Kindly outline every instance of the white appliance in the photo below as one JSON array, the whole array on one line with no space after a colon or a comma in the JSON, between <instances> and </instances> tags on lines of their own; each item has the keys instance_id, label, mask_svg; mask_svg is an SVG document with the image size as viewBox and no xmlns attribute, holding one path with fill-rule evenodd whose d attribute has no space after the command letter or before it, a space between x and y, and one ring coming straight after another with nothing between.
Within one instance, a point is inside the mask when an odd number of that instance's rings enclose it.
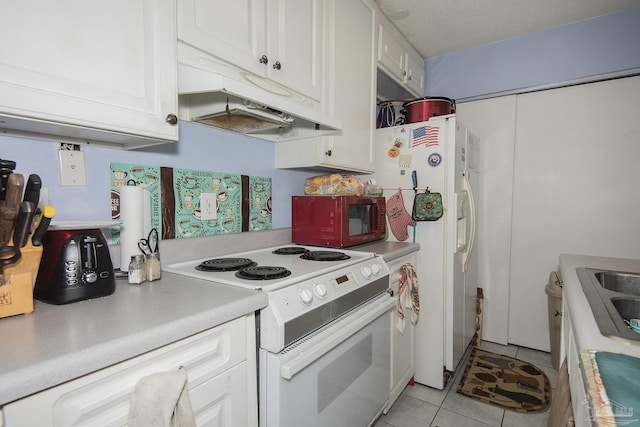
<instances>
[{"instance_id":1,"label":"white appliance","mask_svg":"<svg viewBox=\"0 0 640 427\"><path fill-rule=\"evenodd\" d=\"M334 426L371 426L389 400L390 356L390 315L395 304L388 292L390 271L383 259L371 253L293 245L285 245L276 247L237 253L222 257L179 262L162 266L167 271L263 292L268 296L268 306L260 311L257 322L259 342L259 416L261 427Z\"/></svg>"},{"instance_id":2,"label":"white appliance","mask_svg":"<svg viewBox=\"0 0 640 427\"><path fill-rule=\"evenodd\" d=\"M415 381L439 389L443 389L462 357L475 331L477 280L477 252L475 248L478 168L477 139L452 115L434 117L427 121L380 129L376 130L376 173L371 177L383 188L386 201L400 190L408 216L412 213L414 193L428 191L442 194L444 216L434 221L419 221L408 227L408 241L413 240L420 245L415 267L418 275L420 306L420 314L416 328ZM398 240L389 226L389 241Z\"/></svg>"}]
</instances>

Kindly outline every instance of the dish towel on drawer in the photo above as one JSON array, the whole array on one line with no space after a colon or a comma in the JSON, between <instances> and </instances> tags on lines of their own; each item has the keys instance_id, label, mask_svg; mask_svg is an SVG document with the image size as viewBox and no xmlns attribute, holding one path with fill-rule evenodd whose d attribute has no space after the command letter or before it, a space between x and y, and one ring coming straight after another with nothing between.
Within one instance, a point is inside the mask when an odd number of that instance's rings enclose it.
<instances>
[{"instance_id":1,"label":"dish towel on drawer","mask_svg":"<svg viewBox=\"0 0 640 427\"><path fill-rule=\"evenodd\" d=\"M195 427L195 422L187 387L187 374L185 368L181 367L177 371L172 371L155 373L142 378L136 385L130 399L128 422L129 427Z\"/></svg>"},{"instance_id":2,"label":"dish towel on drawer","mask_svg":"<svg viewBox=\"0 0 640 427\"><path fill-rule=\"evenodd\" d=\"M405 326L405 321L404 308L411 308L411 323L416 324L418 320L420 305L418 291L418 283L417 274L413 265L409 263L401 265L399 272L400 272L400 277L397 304L397 315L396 328L403 333Z\"/></svg>"}]
</instances>

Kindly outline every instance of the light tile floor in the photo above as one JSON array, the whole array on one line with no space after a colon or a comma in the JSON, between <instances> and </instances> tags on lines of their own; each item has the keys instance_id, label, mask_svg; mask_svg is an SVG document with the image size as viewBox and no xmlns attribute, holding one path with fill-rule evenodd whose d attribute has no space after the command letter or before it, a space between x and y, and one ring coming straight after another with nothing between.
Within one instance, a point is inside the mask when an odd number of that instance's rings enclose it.
<instances>
[{"instance_id":1,"label":"light tile floor","mask_svg":"<svg viewBox=\"0 0 640 427\"><path fill-rule=\"evenodd\" d=\"M449 382L443 391L417 384L406 387L387 415L383 415L374 423L373 427L456 427L479 426L508 427L535 427L547 425L549 410L540 414L522 414L480 402L457 393L456 389L471 351L471 346L465 354L459 366L453 379ZM549 353L511 345L505 346L489 342L483 341L479 347L486 350L513 357L532 363L546 373L554 389L557 382L558 374L552 366Z\"/></svg>"}]
</instances>

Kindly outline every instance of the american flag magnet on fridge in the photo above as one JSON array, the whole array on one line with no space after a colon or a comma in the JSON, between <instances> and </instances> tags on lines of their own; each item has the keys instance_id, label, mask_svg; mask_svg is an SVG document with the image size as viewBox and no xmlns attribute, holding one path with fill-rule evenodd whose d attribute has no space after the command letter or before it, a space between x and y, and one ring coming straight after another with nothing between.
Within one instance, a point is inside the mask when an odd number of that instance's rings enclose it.
<instances>
[{"instance_id":1,"label":"american flag magnet on fridge","mask_svg":"<svg viewBox=\"0 0 640 427\"><path fill-rule=\"evenodd\" d=\"M411 147L416 147L420 145L423 145L427 147L432 146L438 146L439 126L430 126L421 126L412 130L411 135L412 138Z\"/></svg>"}]
</instances>

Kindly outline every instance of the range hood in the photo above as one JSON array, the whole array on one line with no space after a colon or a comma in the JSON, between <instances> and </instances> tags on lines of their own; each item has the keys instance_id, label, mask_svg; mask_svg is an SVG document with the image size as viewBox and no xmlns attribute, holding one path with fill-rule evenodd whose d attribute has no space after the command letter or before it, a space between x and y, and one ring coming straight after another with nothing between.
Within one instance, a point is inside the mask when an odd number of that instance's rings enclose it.
<instances>
[{"instance_id":1,"label":"range hood","mask_svg":"<svg viewBox=\"0 0 640 427\"><path fill-rule=\"evenodd\" d=\"M247 73L239 73L239 79L233 79L226 76L180 63L178 69L179 114L181 120L196 122L232 131L275 142L280 142L332 134L342 128L341 122L313 108L310 101L268 81Z\"/></svg>"}]
</instances>

